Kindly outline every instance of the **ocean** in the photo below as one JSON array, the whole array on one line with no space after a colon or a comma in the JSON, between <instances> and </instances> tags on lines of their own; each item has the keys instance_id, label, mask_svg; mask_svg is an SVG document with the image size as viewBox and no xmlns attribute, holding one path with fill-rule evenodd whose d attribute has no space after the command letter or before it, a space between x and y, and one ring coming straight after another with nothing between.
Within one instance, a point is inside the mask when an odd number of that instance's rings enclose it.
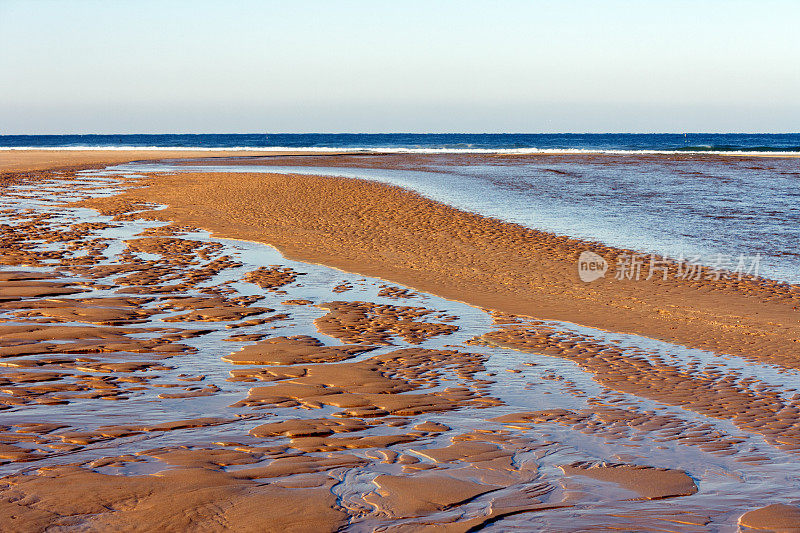
<instances>
[{"instance_id":1,"label":"ocean","mask_svg":"<svg viewBox=\"0 0 800 533\"><path fill-rule=\"evenodd\" d=\"M727 134L705 133L655 134L426 134L401 133L381 134L283 134L264 133L260 134L147 134L125 135L0 135L0 149L114 149L137 148L160 149L254 149L265 150L300 149L324 151L379 151L424 153L449 152L498 152L521 153L554 152L666 153L683 152L761 152L794 153L800 152L800 133L782 134Z\"/></svg>"}]
</instances>

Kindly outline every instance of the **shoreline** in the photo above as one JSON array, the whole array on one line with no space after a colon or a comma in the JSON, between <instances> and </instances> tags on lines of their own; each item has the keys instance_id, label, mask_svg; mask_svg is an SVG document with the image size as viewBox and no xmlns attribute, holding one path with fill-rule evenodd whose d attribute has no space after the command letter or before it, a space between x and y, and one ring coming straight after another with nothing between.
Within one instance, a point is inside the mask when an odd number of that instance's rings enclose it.
<instances>
[{"instance_id":1,"label":"shoreline","mask_svg":"<svg viewBox=\"0 0 800 533\"><path fill-rule=\"evenodd\" d=\"M124 194L84 204L110 214L130 203L157 203L171 206L144 216L209 230L217 237L260 242L276 247L286 257L398 283L425 292L478 307L541 319L558 320L614 332L635 334L700 349L782 364L793 369L800 367L796 357L800 328L797 323L800 294L794 286L763 280L646 281L603 279L587 284L577 278L577 258L586 249L600 254L610 263L629 251L530 229L449 207L402 188L363 180L302 175L189 173L151 176Z\"/></svg>"},{"instance_id":2,"label":"shoreline","mask_svg":"<svg viewBox=\"0 0 800 533\"><path fill-rule=\"evenodd\" d=\"M290 147L286 146L268 147L251 147L245 146L227 147L165 147L153 146L141 147L129 146L111 147L105 146L97 147L87 146L65 147L18 147L0 146L0 154L19 152L25 153L32 152L118 153L135 152L186 154L193 158L199 153L224 154L244 154L248 157L259 155L317 155L321 156L338 154L345 155L368 155L377 156L384 155L413 156L417 155L470 156L545 156L549 155L562 156L674 156L751 157L800 158L800 152L795 151L699 150L620 149L546 148L468 148L461 149L443 148L350 147Z\"/></svg>"},{"instance_id":3,"label":"shoreline","mask_svg":"<svg viewBox=\"0 0 800 533\"><path fill-rule=\"evenodd\" d=\"M147 216L204 229L219 237L270 244L290 259L327 266L393 282L473 306L542 319L558 320L613 332L629 333L696 348L800 368L795 356L800 338L799 312L800 294L796 287L765 280L730 280L691 282L670 279L642 281L603 279L587 284L577 279L577 257L583 249L598 253L611 263L627 250L532 229L451 207L400 187L365 180L304 175L191 173L149 178L124 194L86 203L105 212L123 203L144 202L170 205L166 210L151 212ZM87 158L87 154L71 152L55 162L46 163L49 152L28 153L21 162L38 173L49 164L55 170L66 159L72 169L164 158L165 152L135 151ZM182 153L190 166L213 157L238 159L239 154L224 152ZM386 158L397 168L418 165L420 156L394 156ZM327 165L338 159L345 164L353 163L353 154L327 154ZM269 159L312 154L315 164L320 154L269 153ZM261 155L245 159L258 166ZM0 157L0 173L10 166ZM291 209L296 203L314 207Z\"/></svg>"},{"instance_id":4,"label":"shoreline","mask_svg":"<svg viewBox=\"0 0 800 533\"><path fill-rule=\"evenodd\" d=\"M279 152L231 150L216 150L210 151L191 149L122 149L118 150L100 149L78 149L74 150L64 149L0 149L0 177L16 173L48 171L77 171L137 161L178 158L185 159L199 159L213 157L234 157L245 152L248 156L261 155L302 155L303 151L288 150Z\"/></svg>"}]
</instances>

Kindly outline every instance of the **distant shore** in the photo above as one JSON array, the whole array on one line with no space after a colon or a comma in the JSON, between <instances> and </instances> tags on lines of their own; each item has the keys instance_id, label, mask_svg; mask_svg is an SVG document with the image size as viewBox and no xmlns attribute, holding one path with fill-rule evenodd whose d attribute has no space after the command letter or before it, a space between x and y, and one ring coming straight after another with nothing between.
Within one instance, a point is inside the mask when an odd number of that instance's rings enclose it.
<instances>
[{"instance_id":1,"label":"distant shore","mask_svg":"<svg viewBox=\"0 0 800 533\"><path fill-rule=\"evenodd\" d=\"M289 155L303 153L292 151L281 152L269 151L253 151L225 150L215 151L193 150L164 150L132 149L130 150L0 150L0 176L14 173L48 171L74 171L91 168L102 168L106 166L136 161L167 159L177 158L184 159L198 159L214 157L226 157L268 155Z\"/></svg>"}]
</instances>

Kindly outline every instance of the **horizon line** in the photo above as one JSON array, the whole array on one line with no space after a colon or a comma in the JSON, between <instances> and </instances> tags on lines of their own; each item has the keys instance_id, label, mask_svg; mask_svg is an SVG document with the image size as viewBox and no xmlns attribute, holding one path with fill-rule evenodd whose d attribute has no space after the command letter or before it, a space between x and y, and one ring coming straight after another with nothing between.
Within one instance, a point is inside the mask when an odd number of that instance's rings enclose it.
<instances>
[{"instance_id":1,"label":"horizon line","mask_svg":"<svg viewBox=\"0 0 800 533\"><path fill-rule=\"evenodd\" d=\"M130 136L143 135L190 135L194 136L211 135L262 135L266 136L273 135L800 135L800 132L728 131L664 131L642 132L619 131L599 132L574 132L570 131L556 132L404 132L400 131L394 132L320 132L310 131L308 132L226 132L202 133L192 132L132 133L114 133L110 132L100 133L95 132L89 133L0 133L0 137L71 136L91 136L126 135Z\"/></svg>"}]
</instances>

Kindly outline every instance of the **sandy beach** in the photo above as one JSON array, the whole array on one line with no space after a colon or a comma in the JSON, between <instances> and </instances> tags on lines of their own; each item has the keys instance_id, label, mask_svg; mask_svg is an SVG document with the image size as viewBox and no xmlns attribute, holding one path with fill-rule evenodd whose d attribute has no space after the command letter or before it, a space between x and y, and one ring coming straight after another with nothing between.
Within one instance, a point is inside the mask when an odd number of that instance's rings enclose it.
<instances>
[{"instance_id":1,"label":"sandy beach","mask_svg":"<svg viewBox=\"0 0 800 533\"><path fill-rule=\"evenodd\" d=\"M154 177L145 188L89 205L110 211L127 202L148 202L170 206L153 216L210 230L220 237L263 242L277 247L288 257L384 279L480 307L538 318L563 320L607 330L639 334L689 346L775 362L796 368L800 321L800 293L795 288L745 279L684 281L671 276L665 281L656 277L646 282L608 277L589 285L578 278L578 255L585 250L595 251L612 263L627 251L532 230L454 209L400 188L358 180L297 175L187 174Z\"/></svg>"},{"instance_id":2,"label":"sandy beach","mask_svg":"<svg viewBox=\"0 0 800 533\"><path fill-rule=\"evenodd\" d=\"M0 408L2 423L0 506L16 530L38 530L50 525L98 530L206 527L211 530L328 530L471 531L520 522L550 530L601 529L702 531L709 527L777 531L798 524L798 507L759 499L784 472L790 477L800 451L800 392L777 383L800 368L800 289L762 278L681 280L672 275L680 264L666 264L667 279L636 280L607 277L588 283L578 277L578 256L589 250L613 264L632 251L561 236L460 210L400 187L351 178L289 174L188 171L138 174L99 172L107 166L135 161L187 159L186 167L215 163L413 169L426 165L426 156L190 151L7 151L0 153L0 190L8 202L0 210ZM770 479L764 484L738 482L737 468L745 479ZM94 420L80 414L100 408Z\"/></svg>"},{"instance_id":3,"label":"sandy beach","mask_svg":"<svg viewBox=\"0 0 800 533\"><path fill-rule=\"evenodd\" d=\"M69 171L104 167L125 162L170 159L190 159L288 155L296 155L304 153L288 151L283 152L269 151L260 152L256 150L220 150L216 151L200 150L82 150L0 150L0 176L7 177L39 171Z\"/></svg>"}]
</instances>

